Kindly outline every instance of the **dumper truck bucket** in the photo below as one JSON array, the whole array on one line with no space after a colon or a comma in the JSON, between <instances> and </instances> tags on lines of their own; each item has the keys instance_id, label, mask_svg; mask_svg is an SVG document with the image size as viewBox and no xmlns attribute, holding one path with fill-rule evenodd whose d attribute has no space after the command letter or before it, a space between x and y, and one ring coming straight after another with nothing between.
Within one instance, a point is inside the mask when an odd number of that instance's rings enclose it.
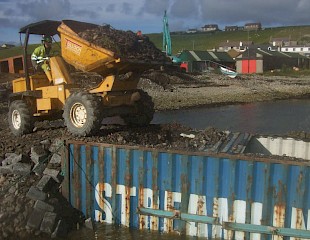
<instances>
[{"instance_id":1,"label":"dumper truck bucket","mask_svg":"<svg viewBox=\"0 0 310 240\"><path fill-rule=\"evenodd\" d=\"M82 37L85 32L95 30L103 26L71 20L63 20L61 24L58 28L60 34L62 55L65 61L81 71L90 72L95 72L103 76L113 75L117 72L120 74L130 71L135 71L142 72L150 68L154 68L157 65L162 65L163 61L144 59L129 59L122 55L100 45L95 44L95 40L87 40Z\"/></svg>"},{"instance_id":2,"label":"dumper truck bucket","mask_svg":"<svg viewBox=\"0 0 310 240\"><path fill-rule=\"evenodd\" d=\"M98 25L87 23L70 20L63 20L61 24L58 28L60 34L61 42L62 57L70 64L76 68L83 71L90 72L96 72L100 74L110 68L114 68L116 63L121 60L115 56L115 53L109 50L93 44L86 40L81 38L78 34L80 32L97 27Z\"/></svg>"}]
</instances>

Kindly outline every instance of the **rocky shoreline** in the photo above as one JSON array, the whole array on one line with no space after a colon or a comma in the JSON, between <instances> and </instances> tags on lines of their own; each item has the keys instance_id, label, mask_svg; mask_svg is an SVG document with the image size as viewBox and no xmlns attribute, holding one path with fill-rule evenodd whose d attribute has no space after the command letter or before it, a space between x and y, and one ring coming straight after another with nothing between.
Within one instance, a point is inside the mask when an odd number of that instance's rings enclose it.
<instances>
[{"instance_id":1,"label":"rocky shoreline","mask_svg":"<svg viewBox=\"0 0 310 240\"><path fill-rule=\"evenodd\" d=\"M170 110L207 106L211 107L224 105L249 103L256 102L290 99L310 98L310 76L302 76L298 78L256 75L245 76L241 78L234 79L216 74L206 74L195 77L196 81L192 82L189 80L178 83L172 83L167 86L159 85L148 79L144 79L141 83L141 88L146 90L152 97L157 111Z\"/></svg>"}]
</instances>

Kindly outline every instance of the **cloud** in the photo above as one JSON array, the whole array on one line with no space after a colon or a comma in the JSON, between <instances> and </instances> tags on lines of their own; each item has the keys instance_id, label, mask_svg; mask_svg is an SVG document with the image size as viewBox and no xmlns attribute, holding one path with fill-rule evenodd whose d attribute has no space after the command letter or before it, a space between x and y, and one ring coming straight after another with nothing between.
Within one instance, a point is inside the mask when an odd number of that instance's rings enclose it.
<instances>
[{"instance_id":1,"label":"cloud","mask_svg":"<svg viewBox=\"0 0 310 240\"><path fill-rule=\"evenodd\" d=\"M107 11L105 12L113 12L111 13L115 12L115 7L116 7L114 3L112 4L108 4L105 10Z\"/></svg>"},{"instance_id":2,"label":"cloud","mask_svg":"<svg viewBox=\"0 0 310 240\"><path fill-rule=\"evenodd\" d=\"M201 8L202 20L209 23L215 23L231 25L237 23L256 22L260 22L264 25L276 25L274 24L284 25L290 22L296 21L297 22L303 12L308 14L308 10L310 7L309 1L301 0L294 1L288 0L275 0L271 1L267 0L263 0L259 1L255 0L240 0L236 1L222 0L217 0L215 4L215 2L203 0L199 0L199 4ZM302 9L296 14L297 7L300 4L307 5L307 8Z\"/></svg>"},{"instance_id":3,"label":"cloud","mask_svg":"<svg viewBox=\"0 0 310 240\"><path fill-rule=\"evenodd\" d=\"M79 9L81 10L77 10L73 12L73 16L79 16L79 18L84 18L88 19L89 17L89 19L93 18L97 18L99 16L97 12L85 9Z\"/></svg>"},{"instance_id":4,"label":"cloud","mask_svg":"<svg viewBox=\"0 0 310 240\"><path fill-rule=\"evenodd\" d=\"M179 18L198 18L200 17L199 14L200 13L199 8L198 2L194 0L195 1L188 1L184 0L178 1L178 0L173 3L170 11L171 15L171 16Z\"/></svg>"},{"instance_id":5,"label":"cloud","mask_svg":"<svg viewBox=\"0 0 310 240\"><path fill-rule=\"evenodd\" d=\"M24 3L17 3L18 8L24 16L36 21L38 20L49 19L63 19L70 15L71 5L69 0L55 0L51 1L41 0L37 0L33 1L28 1Z\"/></svg>"},{"instance_id":6,"label":"cloud","mask_svg":"<svg viewBox=\"0 0 310 240\"><path fill-rule=\"evenodd\" d=\"M132 13L133 9L131 4L127 2L124 2L122 5L122 13L127 14L125 15L130 15Z\"/></svg>"},{"instance_id":7,"label":"cloud","mask_svg":"<svg viewBox=\"0 0 310 240\"><path fill-rule=\"evenodd\" d=\"M140 14L144 14L144 13L157 15L158 16L163 15L164 11L168 9L170 4L170 1L172 0L166 1L168 0L158 0L154 1L146 0L143 5L141 9L140 10Z\"/></svg>"}]
</instances>

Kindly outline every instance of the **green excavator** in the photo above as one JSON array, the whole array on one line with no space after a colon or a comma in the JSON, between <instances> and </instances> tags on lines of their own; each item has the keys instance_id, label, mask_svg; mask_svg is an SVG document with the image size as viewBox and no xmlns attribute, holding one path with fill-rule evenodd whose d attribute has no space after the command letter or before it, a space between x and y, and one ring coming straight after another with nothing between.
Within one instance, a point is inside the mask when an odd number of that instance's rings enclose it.
<instances>
[{"instance_id":1,"label":"green excavator","mask_svg":"<svg viewBox=\"0 0 310 240\"><path fill-rule=\"evenodd\" d=\"M162 51L166 53L167 56L171 59L173 63L181 63L181 59L180 59L176 56L172 55L172 47L171 38L170 34L168 21L167 12L165 11L163 19L163 47Z\"/></svg>"}]
</instances>

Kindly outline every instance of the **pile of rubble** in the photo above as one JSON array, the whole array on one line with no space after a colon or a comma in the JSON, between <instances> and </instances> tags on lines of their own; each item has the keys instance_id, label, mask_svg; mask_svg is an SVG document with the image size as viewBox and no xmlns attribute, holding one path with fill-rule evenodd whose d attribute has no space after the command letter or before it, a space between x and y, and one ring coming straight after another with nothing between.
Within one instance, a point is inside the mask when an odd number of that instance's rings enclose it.
<instances>
[{"instance_id":1,"label":"pile of rubble","mask_svg":"<svg viewBox=\"0 0 310 240\"><path fill-rule=\"evenodd\" d=\"M131 31L126 31L118 30L113 28L109 25L97 26L90 25L90 28L78 33L80 37L96 45L111 51L115 53L116 55L126 59L148 61L167 61L166 55L156 47L147 37L139 36Z\"/></svg>"},{"instance_id":2,"label":"pile of rubble","mask_svg":"<svg viewBox=\"0 0 310 240\"><path fill-rule=\"evenodd\" d=\"M48 141L42 141L40 145L35 146L31 148L30 157L23 154L7 153L1 163L0 172L0 239L30 239L36 236L43 238L41 239L61 237L66 237L69 232L85 222L82 213L73 208L63 197L60 192L61 184L63 177L61 171L61 157L59 154L60 145L64 143L58 140L52 144Z\"/></svg>"}]
</instances>

